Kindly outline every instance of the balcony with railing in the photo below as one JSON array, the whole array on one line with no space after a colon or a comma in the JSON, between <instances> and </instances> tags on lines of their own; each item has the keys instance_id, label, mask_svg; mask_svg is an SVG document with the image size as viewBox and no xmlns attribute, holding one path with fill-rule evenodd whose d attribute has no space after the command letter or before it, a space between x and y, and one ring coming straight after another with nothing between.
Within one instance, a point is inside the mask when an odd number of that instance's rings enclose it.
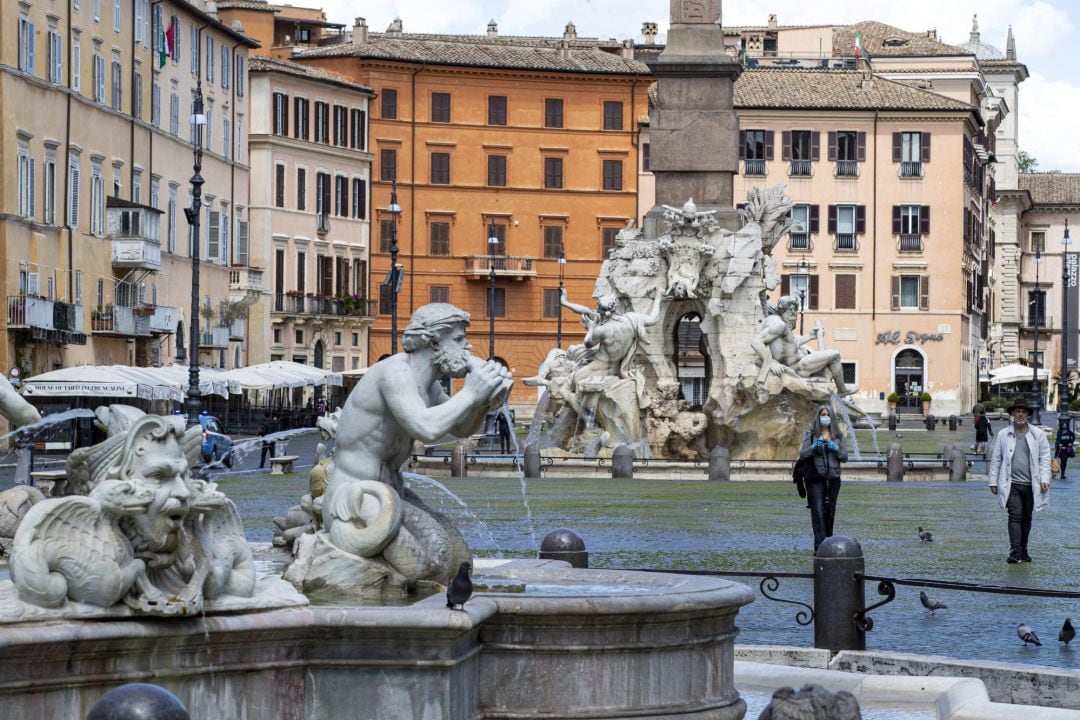
<instances>
[{"instance_id":1,"label":"balcony with railing","mask_svg":"<svg viewBox=\"0 0 1080 720\"><path fill-rule=\"evenodd\" d=\"M835 166L835 177L858 177L858 162L851 160L837 160Z\"/></svg>"},{"instance_id":2,"label":"balcony with railing","mask_svg":"<svg viewBox=\"0 0 1080 720\"><path fill-rule=\"evenodd\" d=\"M789 236L788 251L810 251L812 248L810 234L805 232L791 232Z\"/></svg>"},{"instance_id":3,"label":"balcony with railing","mask_svg":"<svg viewBox=\"0 0 1080 720\"><path fill-rule=\"evenodd\" d=\"M162 306L153 306L153 312L149 317L149 325L150 333L156 335L175 333L178 321L178 315L177 308L169 306Z\"/></svg>"},{"instance_id":4,"label":"balcony with railing","mask_svg":"<svg viewBox=\"0 0 1080 720\"><path fill-rule=\"evenodd\" d=\"M71 344L86 344L86 338L83 330L84 316L83 306L25 295L8 297L7 310L7 326L9 330L29 330L34 339Z\"/></svg>"},{"instance_id":5,"label":"balcony with railing","mask_svg":"<svg viewBox=\"0 0 1080 720\"><path fill-rule=\"evenodd\" d=\"M146 305L138 308L119 306L106 306L92 312L92 331L96 334L128 336L149 336L151 332L150 328L153 311L146 312Z\"/></svg>"},{"instance_id":6,"label":"balcony with railing","mask_svg":"<svg viewBox=\"0 0 1080 720\"><path fill-rule=\"evenodd\" d=\"M113 267L159 271L161 264L160 227L160 211L152 208L110 197L107 201L107 220L108 236L111 242L112 262Z\"/></svg>"},{"instance_id":7,"label":"balcony with railing","mask_svg":"<svg viewBox=\"0 0 1080 720\"><path fill-rule=\"evenodd\" d=\"M858 251L858 242L856 234L852 233L836 233L834 241L834 250L838 252L854 252Z\"/></svg>"},{"instance_id":8,"label":"balcony with railing","mask_svg":"<svg viewBox=\"0 0 1080 720\"><path fill-rule=\"evenodd\" d=\"M766 173L766 161L763 159L745 159L743 173L746 176L764 176Z\"/></svg>"},{"instance_id":9,"label":"balcony with railing","mask_svg":"<svg viewBox=\"0 0 1080 720\"><path fill-rule=\"evenodd\" d=\"M1031 330L1037 328L1041 331L1048 331L1054 329L1053 318L1048 313L1029 310L1025 319L1025 329Z\"/></svg>"},{"instance_id":10,"label":"balcony with railing","mask_svg":"<svg viewBox=\"0 0 1080 720\"><path fill-rule=\"evenodd\" d=\"M920 234L900 234L898 238L898 250L901 252L923 252L923 236Z\"/></svg>"},{"instance_id":11,"label":"balcony with railing","mask_svg":"<svg viewBox=\"0 0 1080 720\"><path fill-rule=\"evenodd\" d=\"M243 318L237 318L228 326L230 338L236 340L243 340L246 335L246 320Z\"/></svg>"},{"instance_id":12,"label":"balcony with railing","mask_svg":"<svg viewBox=\"0 0 1080 720\"><path fill-rule=\"evenodd\" d=\"M321 296L308 296L278 293L274 295L273 312L300 318L332 317L337 318L353 318L366 321L373 321L377 311L377 300L373 300L350 296L339 297Z\"/></svg>"},{"instance_id":13,"label":"balcony with railing","mask_svg":"<svg viewBox=\"0 0 1080 720\"><path fill-rule=\"evenodd\" d=\"M261 294L263 290L263 270L260 268L246 267L233 267L230 271L230 298L238 300L242 300L250 296L256 296Z\"/></svg>"},{"instance_id":14,"label":"balcony with railing","mask_svg":"<svg viewBox=\"0 0 1080 720\"><path fill-rule=\"evenodd\" d=\"M497 277L507 277L522 279L536 275L534 257L520 256L488 255L466 256L464 273L472 279L485 279L493 268Z\"/></svg>"},{"instance_id":15,"label":"balcony with railing","mask_svg":"<svg viewBox=\"0 0 1080 720\"><path fill-rule=\"evenodd\" d=\"M900 178L919 178L923 177L923 170L922 163L918 161L905 161L900 163L899 174Z\"/></svg>"},{"instance_id":16,"label":"balcony with railing","mask_svg":"<svg viewBox=\"0 0 1080 720\"><path fill-rule=\"evenodd\" d=\"M808 160L790 160L789 175L795 177L808 177L812 175L812 161Z\"/></svg>"},{"instance_id":17,"label":"balcony with railing","mask_svg":"<svg viewBox=\"0 0 1080 720\"><path fill-rule=\"evenodd\" d=\"M203 330L200 334L200 347L207 348L217 349L228 348L230 337L230 330L229 326L217 325L208 330Z\"/></svg>"}]
</instances>

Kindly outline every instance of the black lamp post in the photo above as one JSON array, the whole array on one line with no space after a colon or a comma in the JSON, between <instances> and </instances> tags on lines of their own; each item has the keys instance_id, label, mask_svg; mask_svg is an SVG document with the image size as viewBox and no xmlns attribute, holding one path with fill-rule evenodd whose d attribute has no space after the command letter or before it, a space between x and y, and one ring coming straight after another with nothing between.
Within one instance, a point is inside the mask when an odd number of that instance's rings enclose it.
<instances>
[{"instance_id":1,"label":"black lamp post","mask_svg":"<svg viewBox=\"0 0 1080 720\"><path fill-rule=\"evenodd\" d=\"M391 296L391 355L396 355L398 344L398 295L401 283L401 269L398 263L399 248L397 241L397 224L401 209L397 199L395 178L392 182L392 187L390 201L387 211L392 216L390 228L390 244L391 268L383 284L389 285Z\"/></svg>"},{"instance_id":2,"label":"black lamp post","mask_svg":"<svg viewBox=\"0 0 1080 720\"><path fill-rule=\"evenodd\" d=\"M800 299L800 336L804 331L804 327L806 303L806 286L809 281L809 276L808 272L809 266L805 256L800 259L799 268L802 280L802 284L799 291Z\"/></svg>"},{"instance_id":3,"label":"black lamp post","mask_svg":"<svg viewBox=\"0 0 1080 720\"><path fill-rule=\"evenodd\" d=\"M195 128L193 176L190 181L192 188L192 200L191 207L185 209L185 215L190 227L192 236L191 249L192 274L189 365L189 383L186 399L189 426L193 426L199 423L199 415L201 408L201 394L199 389L200 327L199 319L200 273L200 227L202 187L205 181L201 175L202 157L202 128L206 123L201 86L201 68L197 78L191 121Z\"/></svg>"},{"instance_id":4,"label":"black lamp post","mask_svg":"<svg viewBox=\"0 0 1080 720\"><path fill-rule=\"evenodd\" d=\"M496 234L497 230L493 219L489 225L489 232L487 241L489 260L489 301L488 305L489 323L489 360L495 359L495 302L496 280L496 251L499 243L499 239Z\"/></svg>"},{"instance_id":5,"label":"black lamp post","mask_svg":"<svg viewBox=\"0 0 1080 720\"><path fill-rule=\"evenodd\" d=\"M564 250L564 246L560 242L559 269L559 300L557 322L557 347L561 348L562 330L562 307L561 300L564 287L564 272L566 261Z\"/></svg>"},{"instance_id":6,"label":"black lamp post","mask_svg":"<svg viewBox=\"0 0 1080 720\"><path fill-rule=\"evenodd\" d=\"M1040 366L1038 345L1039 339L1039 327L1043 320L1045 301L1039 304L1039 273L1041 262L1041 249L1036 247L1035 260L1035 294L1032 303L1032 316L1034 329L1033 352L1033 371L1031 389L1031 400L1033 412L1033 419L1036 424L1041 423L1041 395L1038 372Z\"/></svg>"},{"instance_id":7,"label":"black lamp post","mask_svg":"<svg viewBox=\"0 0 1080 720\"><path fill-rule=\"evenodd\" d=\"M1061 367L1058 394L1058 417L1065 417L1069 411L1069 398L1067 350L1068 346L1068 298L1069 278L1067 257L1070 242L1068 220L1066 219L1062 243L1063 247L1062 256L1062 282L1061 291L1062 299L1061 303L1062 321L1061 350Z\"/></svg>"}]
</instances>

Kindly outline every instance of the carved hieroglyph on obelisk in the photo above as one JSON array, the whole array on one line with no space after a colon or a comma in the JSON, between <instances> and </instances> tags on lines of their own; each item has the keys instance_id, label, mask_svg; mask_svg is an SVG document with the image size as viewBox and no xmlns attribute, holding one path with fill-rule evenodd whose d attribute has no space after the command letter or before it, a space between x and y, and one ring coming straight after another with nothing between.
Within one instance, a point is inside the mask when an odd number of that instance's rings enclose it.
<instances>
[{"instance_id":1,"label":"carved hieroglyph on obelisk","mask_svg":"<svg viewBox=\"0 0 1080 720\"><path fill-rule=\"evenodd\" d=\"M649 65L657 80L657 101L650 113L650 168L655 177L657 207L650 212L646 222L646 235L655 237L662 205L680 207L692 197L699 210L718 210L718 222L729 229L737 229L739 222L733 207L733 178L738 170L738 119L733 108L733 85L742 68L725 53L721 24L721 0L671 0L671 22L665 50Z\"/></svg>"}]
</instances>

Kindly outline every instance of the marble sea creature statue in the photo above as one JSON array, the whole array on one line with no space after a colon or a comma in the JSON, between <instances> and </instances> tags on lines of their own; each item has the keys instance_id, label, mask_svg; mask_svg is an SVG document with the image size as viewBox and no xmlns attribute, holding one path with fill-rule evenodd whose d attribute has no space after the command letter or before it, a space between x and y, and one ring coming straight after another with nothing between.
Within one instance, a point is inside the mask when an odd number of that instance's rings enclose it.
<instances>
[{"instance_id":1,"label":"marble sea creature statue","mask_svg":"<svg viewBox=\"0 0 1080 720\"><path fill-rule=\"evenodd\" d=\"M322 416L317 419L316 424L319 430L323 440L329 440L335 438L342 411L342 408L338 407L333 412Z\"/></svg>"},{"instance_id":2,"label":"marble sea creature statue","mask_svg":"<svg viewBox=\"0 0 1080 720\"><path fill-rule=\"evenodd\" d=\"M759 715L758 720L859 720L861 716L858 701L852 693L842 690L833 693L820 686L807 683L797 692L791 687L780 688L774 692L769 706Z\"/></svg>"},{"instance_id":3,"label":"marble sea creature statue","mask_svg":"<svg viewBox=\"0 0 1080 720\"><path fill-rule=\"evenodd\" d=\"M17 529L23 518L32 507L45 499L44 494L35 487L28 485L18 485L7 490L0 492L0 558L8 553Z\"/></svg>"},{"instance_id":4,"label":"marble sea creature statue","mask_svg":"<svg viewBox=\"0 0 1080 720\"><path fill-rule=\"evenodd\" d=\"M785 185L778 185L770 188L752 188L748 191L745 206L739 211L744 223L756 223L761 228L761 248L763 253L770 255L772 249L782 236L793 229L795 222L790 215L794 202L785 194Z\"/></svg>"},{"instance_id":5,"label":"marble sea creature statue","mask_svg":"<svg viewBox=\"0 0 1080 720\"><path fill-rule=\"evenodd\" d=\"M790 296L784 296L778 301L777 314L766 317L760 324L756 335L751 338L751 346L762 362L756 381L762 385L769 375L780 376L786 373L793 373L801 378L811 378L817 376L832 377L839 394L847 396L858 391L857 386L845 383L839 351L825 350L808 351L803 347L817 336L798 336L793 332L797 323L799 300Z\"/></svg>"},{"instance_id":6,"label":"marble sea creature statue","mask_svg":"<svg viewBox=\"0 0 1080 720\"><path fill-rule=\"evenodd\" d=\"M15 427L32 424L41 420L41 415L31 404L18 394L6 377L0 375L0 415Z\"/></svg>"}]
</instances>

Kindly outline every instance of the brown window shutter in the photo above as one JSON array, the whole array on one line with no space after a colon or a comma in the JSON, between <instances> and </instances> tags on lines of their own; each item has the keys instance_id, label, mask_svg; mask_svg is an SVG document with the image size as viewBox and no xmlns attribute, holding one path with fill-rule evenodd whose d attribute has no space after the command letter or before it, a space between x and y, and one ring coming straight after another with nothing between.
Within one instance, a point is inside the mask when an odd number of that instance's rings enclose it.
<instances>
[{"instance_id":1,"label":"brown window shutter","mask_svg":"<svg viewBox=\"0 0 1080 720\"><path fill-rule=\"evenodd\" d=\"M929 163L931 158L931 136L930 132L925 131L921 133L921 162L925 163Z\"/></svg>"},{"instance_id":2,"label":"brown window shutter","mask_svg":"<svg viewBox=\"0 0 1080 720\"><path fill-rule=\"evenodd\" d=\"M812 131L810 134L810 143L811 161L816 162L820 160L820 131Z\"/></svg>"},{"instance_id":3,"label":"brown window shutter","mask_svg":"<svg viewBox=\"0 0 1080 720\"><path fill-rule=\"evenodd\" d=\"M815 234L819 233L819 206L816 204L809 206L809 231L811 234Z\"/></svg>"},{"instance_id":4,"label":"brown window shutter","mask_svg":"<svg viewBox=\"0 0 1080 720\"><path fill-rule=\"evenodd\" d=\"M745 159L746 131L740 129L739 133L738 148L738 159L741 160Z\"/></svg>"},{"instance_id":5,"label":"brown window shutter","mask_svg":"<svg viewBox=\"0 0 1080 720\"><path fill-rule=\"evenodd\" d=\"M814 310L818 309L819 279L819 275L813 274L808 276L809 278L809 288L807 309Z\"/></svg>"},{"instance_id":6,"label":"brown window shutter","mask_svg":"<svg viewBox=\"0 0 1080 720\"><path fill-rule=\"evenodd\" d=\"M283 122L282 131L283 135L287 136L289 132L289 96L283 94L283 105L282 118Z\"/></svg>"},{"instance_id":7,"label":"brown window shutter","mask_svg":"<svg viewBox=\"0 0 1080 720\"><path fill-rule=\"evenodd\" d=\"M834 130L827 133L827 160L830 162L836 161L837 157L837 134Z\"/></svg>"},{"instance_id":8,"label":"brown window shutter","mask_svg":"<svg viewBox=\"0 0 1080 720\"><path fill-rule=\"evenodd\" d=\"M895 275L891 277L891 310L899 310L900 304L900 277Z\"/></svg>"},{"instance_id":9,"label":"brown window shutter","mask_svg":"<svg viewBox=\"0 0 1080 720\"><path fill-rule=\"evenodd\" d=\"M929 290L929 276L922 276L920 279L920 310L925 311L929 311L929 304L928 300Z\"/></svg>"},{"instance_id":10,"label":"brown window shutter","mask_svg":"<svg viewBox=\"0 0 1080 720\"><path fill-rule=\"evenodd\" d=\"M827 205L827 234L831 235L835 235L837 230L837 205Z\"/></svg>"},{"instance_id":11,"label":"brown window shutter","mask_svg":"<svg viewBox=\"0 0 1080 720\"><path fill-rule=\"evenodd\" d=\"M785 296L790 294L790 275L786 274L781 274L781 296Z\"/></svg>"},{"instance_id":12,"label":"brown window shutter","mask_svg":"<svg viewBox=\"0 0 1080 720\"><path fill-rule=\"evenodd\" d=\"M866 159L866 132L860 132L857 133L857 153L856 158L858 162L864 162Z\"/></svg>"},{"instance_id":13,"label":"brown window shutter","mask_svg":"<svg viewBox=\"0 0 1080 720\"><path fill-rule=\"evenodd\" d=\"M902 161L902 135L899 131L892 133L892 146L893 162L898 163Z\"/></svg>"},{"instance_id":14,"label":"brown window shutter","mask_svg":"<svg viewBox=\"0 0 1080 720\"><path fill-rule=\"evenodd\" d=\"M930 206L921 206L920 211L920 233L927 236L930 232Z\"/></svg>"},{"instance_id":15,"label":"brown window shutter","mask_svg":"<svg viewBox=\"0 0 1080 720\"><path fill-rule=\"evenodd\" d=\"M902 209L900 205L894 205L892 209L892 230L893 234L897 235L901 234L902 228L902 221L901 217Z\"/></svg>"},{"instance_id":16,"label":"brown window shutter","mask_svg":"<svg viewBox=\"0 0 1080 720\"><path fill-rule=\"evenodd\" d=\"M791 157L791 131L782 131L782 150L781 161L790 161Z\"/></svg>"},{"instance_id":17,"label":"brown window shutter","mask_svg":"<svg viewBox=\"0 0 1080 720\"><path fill-rule=\"evenodd\" d=\"M856 309L856 304L855 290L856 288L856 276L851 274L839 274L835 276L835 309Z\"/></svg>"},{"instance_id":18,"label":"brown window shutter","mask_svg":"<svg viewBox=\"0 0 1080 720\"><path fill-rule=\"evenodd\" d=\"M765 132L765 159L771 162L774 158L774 131L769 130Z\"/></svg>"},{"instance_id":19,"label":"brown window shutter","mask_svg":"<svg viewBox=\"0 0 1080 720\"><path fill-rule=\"evenodd\" d=\"M866 206L862 205L858 205L856 208L856 235L862 235L866 233Z\"/></svg>"}]
</instances>

